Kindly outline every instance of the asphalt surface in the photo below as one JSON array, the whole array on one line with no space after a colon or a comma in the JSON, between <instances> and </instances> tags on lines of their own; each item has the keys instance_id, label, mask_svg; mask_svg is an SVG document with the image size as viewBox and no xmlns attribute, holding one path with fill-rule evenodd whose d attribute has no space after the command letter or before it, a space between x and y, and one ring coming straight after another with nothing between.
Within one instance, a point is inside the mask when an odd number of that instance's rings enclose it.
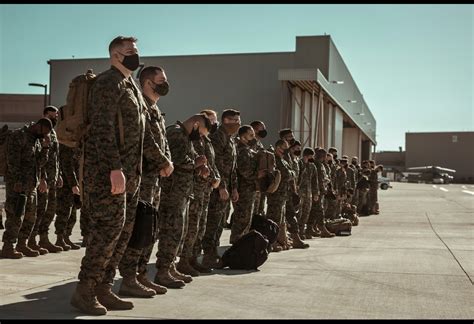
<instances>
[{"instance_id":1,"label":"asphalt surface","mask_svg":"<svg viewBox=\"0 0 474 324\"><path fill-rule=\"evenodd\" d=\"M178 290L168 290L167 294L147 299L131 298L135 306L131 311L110 311L100 319L136 318L153 319L252 319L291 319L295 318L336 319L474 319L474 185L442 185L393 183L393 188L379 192L381 214L361 218L359 226L353 227L352 236L307 240L311 248L304 250L293 250L270 254L268 261L255 272L221 270L195 278L193 282ZM43 318L94 318L81 314L69 305L84 249L18 260L0 259L0 319ZM224 230L221 252L228 246L229 230ZM80 242L78 223L72 241ZM118 291L120 280L118 276L113 290ZM151 275L155 273L154 264L149 264ZM49 236L53 240L54 227Z\"/></svg>"}]
</instances>

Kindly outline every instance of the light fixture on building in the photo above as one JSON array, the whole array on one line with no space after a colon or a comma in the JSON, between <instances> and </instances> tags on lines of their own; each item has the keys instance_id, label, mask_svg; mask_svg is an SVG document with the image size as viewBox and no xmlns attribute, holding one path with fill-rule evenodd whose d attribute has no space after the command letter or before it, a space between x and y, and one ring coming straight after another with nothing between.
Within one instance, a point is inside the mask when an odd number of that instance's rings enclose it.
<instances>
[{"instance_id":1,"label":"light fixture on building","mask_svg":"<svg viewBox=\"0 0 474 324\"><path fill-rule=\"evenodd\" d=\"M363 123L366 125L372 125L370 124L372 123L368 122Z\"/></svg>"},{"instance_id":2,"label":"light fixture on building","mask_svg":"<svg viewBox=\"0 0 474 324\"><path fill-rule=\"evenodd\" d=\"M344 81L340 80L334 80L329 82L332 82L330 83L337 84L344 84Z\"/></svg>"},{"instance_id":3,"label":"light fixture on building","mask_svg":"<svg viewBox=\"0 0 474 324\"><path fill-rule=\"evenodd\" d=\"M347 102L352 103L357 103L357 100L347 100Z\"/></svg>"},{"instance_id":4,"label":"light fixture on building","mask_svg":"<svg viewBox=\"0 0 474 324\"><path fill-rule=\"evenodd\" d=\"M30 83L27 85L31 86L40 87L44 88L44 107L48 106L47 105L47 84L34 83Z\"/></svg>"}]
</instances>

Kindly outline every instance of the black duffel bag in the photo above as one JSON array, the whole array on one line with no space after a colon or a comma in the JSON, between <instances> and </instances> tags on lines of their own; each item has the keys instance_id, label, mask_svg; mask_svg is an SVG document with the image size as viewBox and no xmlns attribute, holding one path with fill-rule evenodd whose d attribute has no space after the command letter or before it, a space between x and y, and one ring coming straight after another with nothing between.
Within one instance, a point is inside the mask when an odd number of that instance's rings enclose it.
<instances>
[{"instance_id":1,"label":"black duffel bag","mask_svg":"<svg viewBox=\"0 0 474 324\"><path fill-rule=\"evenodd\" d=\"M141 200L139 200L137 207L136 216L133 230L132 235L129 241L128 246L135 249L141 249L146 247L154 243L155 239L155 233L158 225L157 218L158 211L154 208L152 204Z\"/></svg>"},{"instance_id":2,"label":"black duffel bag","mask_svg":"<svg viewBox=\"0 0 474 324\"><path fill-rule=\"evenodd\" d=\"M248 270L255 270L268 259L268 252L267 248L268 244L268 240L260 233L254 230L252 230L243 236L238 240L228 249L224 253L221 259L223 268L228 267L231 269Z\"/></svg>"},{"instance_id":3,"label":"black duffel bag","mask_svg":"<svg viewBox=\"0 0 474 324\"><path fill-rule=\"evenodd\" d=\"M253 214L250 230L254 229L260 233L269 241L269 246L276 242L278 236L279 228L278 224L271 219L267 219L260 214Z\"/></svg>"}]
</instances>

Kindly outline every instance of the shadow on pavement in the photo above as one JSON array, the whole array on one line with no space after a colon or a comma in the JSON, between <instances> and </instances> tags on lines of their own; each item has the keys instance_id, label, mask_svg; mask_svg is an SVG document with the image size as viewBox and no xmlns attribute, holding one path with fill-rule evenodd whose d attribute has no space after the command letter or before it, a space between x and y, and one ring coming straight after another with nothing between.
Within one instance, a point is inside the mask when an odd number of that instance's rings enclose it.
<instances>
[{"instance_id":1,"label":"shadow on pavement","mask_svg":"<svg viewBox=\"0 0 474 324\"><path fill-rule=\"evenodd\" d=\"M55 318L73 319L84 315L71 306L69 302L73 292L76 286L76 282L69 282L61 285L51 287L47 290L24 295L25 301L4 305L0 305L0 317L4 319L24 318L27 317L31 319L36 318Z\"/></svg>"}]
</instances>

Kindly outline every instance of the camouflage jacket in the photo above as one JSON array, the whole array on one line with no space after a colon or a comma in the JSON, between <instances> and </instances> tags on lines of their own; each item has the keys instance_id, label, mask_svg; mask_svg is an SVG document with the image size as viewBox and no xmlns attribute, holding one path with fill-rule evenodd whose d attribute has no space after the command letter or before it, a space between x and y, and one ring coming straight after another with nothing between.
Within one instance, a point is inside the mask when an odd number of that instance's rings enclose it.
<instances>
[{"instance_id":1,"label":"camouflage jacket","mask_svg":"<svg viewBox=\"0 0 474 324\"><path fill-rule=\"evenodd\" d=\"M51 143L50 144L48 154L48 159L46 163L43 168L44 168L44 172L41 173L45 175L45 179L49 187L56 187L56 183L57 183L60 172L59 161L59 144L55 130L53 129L50 134Z\"/></svg>"},{"instance_id":2,"label":"camouflage jacket","mask_svg":"<svg viewBox=\"0 0 474 324\"><path fill-rule=\"evenodd\" d=\"M370 188L373 190L378 188L378 173L374 170L376 169L371 169L370 176L369 175Z\"/></svg>"},{"instance_id":3,"label":"camouflage jacket","mask_svg":"<svg viewBox=\"0 0 474 324\"><path fill-rule=\"evenodd\" d=\"M252 148L253 150L259 152L257 151L261 151L265 150L265 148L261 141L257 139L255 145L252 146Z\"/></svg>"},{"instance_id":4,"label":"camouflage jacket","mask_svg":"<svg viewBox=\"0 0 474 324\"><path fill-rule=\"evenodd\" d=\"M339 195L345 194L347 189L346 184L347 178L345 169L343 167L339 167L336 169L335 176L335 184L334 188Z\"/></svg>"},{"instance_id":5,"label":"camouflage jacket","mask_svg":"<svg viewBox=\"0 0 474 324\"><path fill-rule=\"evenodd\" d=\"M236 146L233 138L227 134L223 126L221 125L216 132L210 135L211 142L215 152L215 163L221 178L219 188L224 188L230 191L237 188L237 180L236 161L237 159Z\"/></svg>"},{"instance_id":6,"label":"camouflage jacket","mask_svg":"<svg viewBox=\"0 0 474 324\"><path fill-rule=\"evenodd\" d=\"M349 164L347 171L346 169L347 181L348 188L356 189L355 188L357 180L357 171L355 167L351 164L350 166Z\"/></svg>"},{"instance_id":7,"label":"camouflage jacket","mask_svg":"<svg viewBox=\"0 0 474 324\"><path fill-rule=\"evenodd\" d=\"M258 172L258 166L256 154L257 152L247 145L240 142L237 145L237 166L238 182L239 192L244 190L255 191L256 189L256 183Z\"/></svg>"},{"instance_id":8,"label":"camouflage jacket","mask_svg":"<svg viewBox=\"0 0 474 324\"><path fill-rule=\"evenodd\" d=\"M59 143L59 154L58 158L59 162L60 170L63 180L63 186L69 188L79 185L78 180L79 176L78 171L79 165L79 161L76 154L75 149Z\"/></svg>"},{"instance_id":9,"label":"camouflage jacket","mask_svg":"<svg viewBox=\"0 0 474 324\"><path fill-rule=\"evenodd\" d=\"M201 176L195 175L195 183L199 189L205 188L209 186L213 180L217 180L221 178L215 164L215 153L211 142L209 138L205 137L202 137L198 140L192 141L194 149L197 155L198 156L205 155L207 159L207 164L210 171L210 176L206 179L202 178Z\"/></svg>"},{"instance_id":10,"label":"camouflage jacket","mask_svg":"<svg viewBox=\"0 0 474 324\"><path fill-rule=\"evenodd\" d=\"M280 184L277 190L272 194L277 194L282 196L283 197L288 197L288 195L290 188L290 184L295 178L295 174L293 170L291 168L289 164L284 158L280 157L276 154L275 157L276 169L280 170L281 175L281 179Z\"/></svg>"},{"instance_id":11,"label":"camouflage jacket","mask_svg":"<svg viewBox=\"0 0 474 324\"><path fill-rule=\"evenodd\" d=\"M125 78L119 70L112 66L110 69L98 75L90 90L87 117L90 127L85 139L85 172L90 174L92 179L100 174L100 179L105 180L104 175L108 175L113 170L122 170L127 180L127 192L134 192L139 184L142 166L143 142L145 123L145 116L146 104L136 83L132 77ZM119 114L122 118L124 142L121 146L119 124Z\"/></svg>"},{"instance_id":12,"label":"camouflage jacket","mask_svg":"<svg viewBox=\"0 0 474 324\"><path fill-rule=\"evenodd\" d=\"M190 197L192 195L193 191L195 160L197 156L192 143L186 130L181 122L178 120L175 124L171 125L166 128L166 134L173 164L175 168L170 177L162 178L162 194L183 195Z\"/></svg>"},{"instance_id":13,"label":"camouflage jacket","mask_svg":"<svg viewBox=\"0 0 474 324\"><path fill-rule=\"evenodd\" d=\"M149 100L145 95L144 97L147 109L145 115L145 133L143 143L143 176L158 177L160 171L167 163L171 162L171 155L166 134L166 130L164 118L157 105Z\"/></svg>"},{"instance_id":14,"label":"camouflage jacket","mask_svg":"<svg viewBox=\"0 0 474 324\"><path fill-rule=\"evenodd\" d=\"M327 185L329 182L329 176L327 172L327 168L325 164L325 163L319 161L315 161L315 165L317 170L318 182L320 194L325 194L327 190Z\"/></svg>"},{"instance_id":15,"label":"camouflage jacket","mask_svg":"<svg viewBox=\"0 0 474 324\"><path fill-rule=\"evenodd\" d=\"M49 148L43 148L37 138L29 132L26 126L14 131L9 135L7 143L7 173L5 178L6 182L12 185L16 183L21 183L23 191L27 193L36 189L39 184L39 179L40 169L43 168L47 161Z\"/></svg>"},{"instance_id":16,"label":"camouflage jacket","mask_svg":"<svg viewBox=\"0 0 474 324\"><path fill-rule=\"evenodd\" d=\"M308 196L310 195L315 196L319 196L320 192L319 188L318 175L317 169L315 164L310 162L306 163L301 158L299 161L299 171L300 169L298 180L298 187L300 195Z\"/></svg>"}]
</instances>

